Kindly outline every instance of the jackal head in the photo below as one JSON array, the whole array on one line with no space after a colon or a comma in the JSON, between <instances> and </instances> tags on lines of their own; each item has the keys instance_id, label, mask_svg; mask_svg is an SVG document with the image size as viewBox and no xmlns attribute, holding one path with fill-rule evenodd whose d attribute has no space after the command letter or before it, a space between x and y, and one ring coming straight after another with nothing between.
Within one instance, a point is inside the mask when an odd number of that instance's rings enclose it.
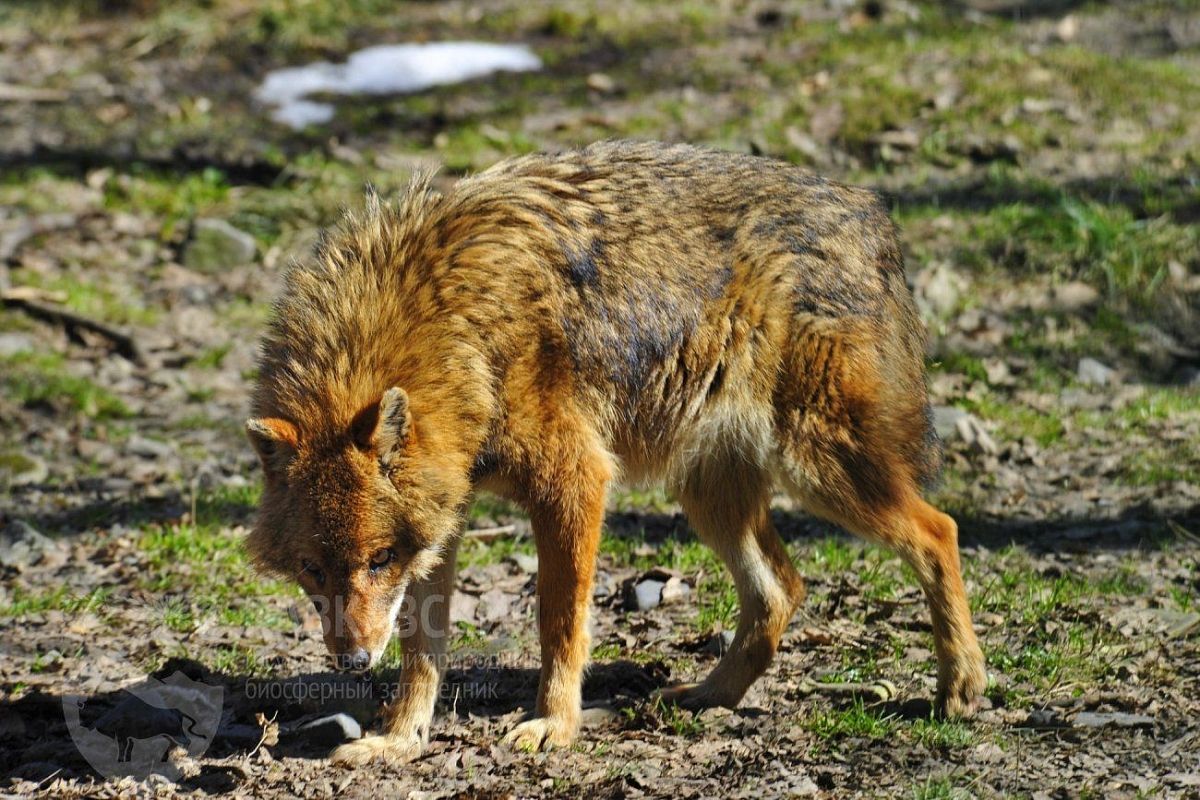
<instances>
[{"instance_id":1,"label":"jackal head","mask_svg":"<svg viewBox=\"0 0 1200 800\"><path fill-rule=\"evenodd\" d=\"M247 550L260 569L297 581L309 595L321 616L326 646L339 669L364 670L378 661L390 639L409 584L427 575L441 560L443 546L457 529L460 510L436 469L423 457L418 426L414 426L406 392L392 387L378 401L361 410L344 430L310 430L281 418L251 418L244 426L264 465L264 492L256 525L247 540Z\"/></svg>"}]
</instances>

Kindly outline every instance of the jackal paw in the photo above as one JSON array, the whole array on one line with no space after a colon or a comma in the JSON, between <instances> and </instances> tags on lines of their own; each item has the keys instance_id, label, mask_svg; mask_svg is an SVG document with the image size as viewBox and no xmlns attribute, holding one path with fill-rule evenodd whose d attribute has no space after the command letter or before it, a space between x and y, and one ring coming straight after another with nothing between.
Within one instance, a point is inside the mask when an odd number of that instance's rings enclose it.
<instances>
[{"instance_id":1,"label":"jackal paw","mask_svg":"<svg viewBox=\"0 0 1200 800\"><path fill-rule=\"evenodd\" d=\"M672 704L688 710L696 711L716 707L735 708L741 700L740 695L735 697L730 693L706 682L698 683L685 683L663 688L658 691L656 696L660 698L663 702Z\"/></svg>"},{"instance_id":2,"label":"jackal paw","mask_svg":"<svg viewBox=\"0 0 1200 800\"><path fill-rule=\"evenodd\" d=\"M367 737L339 746L331 756L332 763L344 766L361 766L369 763L402 764L412 760L421 754L423 747L422 741L418 737L377 735Z\"/></svg>"},{"instance_id":3,"label":"jackal paw","mask_svg":"<svg viewBox=\"0 0 1200 800\"><path fill-rule=\"evenodd\" d=\"M538 717L518 724L504 736L503 743L515 749L530 752L535 752L568 746L574 741L578 726L554 717Z\"/></svg>"},{"instance_id":4,"label":"jackal paw","mask_svg":"<svg viewBox=\"0 0 1200 800\"><path fill-rule=\"evenodd\" d=\"M979 709L984 692L987 686L987 676L982 655L977 653L971 656L962 658L946 676L939 680L937 699L937 710L943 716L949 718L969 718Z\"/></svg>"}]
</instances>

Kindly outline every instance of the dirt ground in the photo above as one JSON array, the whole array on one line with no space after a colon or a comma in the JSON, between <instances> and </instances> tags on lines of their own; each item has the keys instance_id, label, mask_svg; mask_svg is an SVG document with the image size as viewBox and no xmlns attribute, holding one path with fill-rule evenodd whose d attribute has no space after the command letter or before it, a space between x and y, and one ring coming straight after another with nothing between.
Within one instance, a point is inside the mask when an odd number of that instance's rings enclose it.
<instances>
[{"instance_id":1,"label":"dirt ground","mask_svg":"<svg viewBox=\"0 0 1200 800\"><path fill-rule=\"evenodd\" d=\"M0 794L21 796L474 797L1200 797L1200 80L1200 6L1193 2L866 2L562 3L269 0L30 2L0 8L0 675ZM969 595L991 678L984 710L968 723L931 716L936 671L927 608L911 574L896 558L809 517L779 497L775 519L810 589L773 666L737 710L678 711L652 699L656 687L706 674L736 621L736 598L718 561L697 542L670 496L634 486L614 491L598 573L586 726L576 747L536 755L506 750L498 740L534 704L537 668L533 591L537 565L525 515L491 496L475 503L462 553L452 665L426 755L404 767L333 768L326 757L338 740L368 731L398 672L399 648L366 680L329 673L316 617L296 589L255 575L239 548L258 498L259 466L241 434L258 333L281 273L370 181L385 193L400 188L416 165L438 164L445 183L509 154L617 136L689 141L774 156L883 192L902 226L910 280L930 330L930 384L948 460L934 501L958 518ZM252 95L266 69L345 57L373 43L459 39L528 43L545 67L406 95L335 98L334 120L298 131L274 125ZM158 774L138 780L105 749L122 738L160 742ZM190 727L143 702L165 686L193 692Z\"/></svg>"}]
</instances>

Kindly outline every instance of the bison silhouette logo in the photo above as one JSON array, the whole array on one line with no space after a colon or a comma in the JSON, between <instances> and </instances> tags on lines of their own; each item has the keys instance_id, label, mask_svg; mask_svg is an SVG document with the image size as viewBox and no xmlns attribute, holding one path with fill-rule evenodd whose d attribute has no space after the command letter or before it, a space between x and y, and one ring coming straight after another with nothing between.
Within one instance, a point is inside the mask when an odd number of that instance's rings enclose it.
<instances>
[{"instance_id":1,"label":"bison silhouette logo","mask_svg":"<svg viewBox=\"0 0 1200 800\"><path fill-rule=\"evenodd\" d=\"M96 771L106 777L130 776L141 780L154 773L175 781L180 777L179 765L169 757L174 749L180 748L193 758L201 756L212 742L221 718L223 703L223 688L196 681L177 671L161 680L152 677L122 690L115 705L97 716L87 714L87 699L79 696L63 696L64 717L72 738L80 752Z\"/></svg>"}]
</instances>

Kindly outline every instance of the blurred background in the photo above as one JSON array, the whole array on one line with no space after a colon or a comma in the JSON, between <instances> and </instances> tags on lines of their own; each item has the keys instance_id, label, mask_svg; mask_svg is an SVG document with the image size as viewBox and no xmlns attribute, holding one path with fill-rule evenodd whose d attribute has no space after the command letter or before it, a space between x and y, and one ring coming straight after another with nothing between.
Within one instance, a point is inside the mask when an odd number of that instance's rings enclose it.
<instances>
[{"instance_id":1,"label":"blurred background","mask_svg":"<svg viewBox=\"0 0 1200 800\"><path fill-rule=\"evenodd\" d=\"M622 136L688 142L779 158L881 192L901 226L910 281L930 332L931 387L949 466L936 500L960 518L967 546L1017 547L975 568L972 585L997 587L975 610L1009 616L1008 606L1080 609L1076 622L1132 602L1191 618L1200 594L1196 557L1200 481L1200 5L1196 0L1105 2L1062 0L827 0L390 2L383 0L8 0L0 8L0 526L5 526L0 621L14 638L43 616L115 602L139 668L162 664L220 606L217 629L287 630L278 618L289 589L253 577L236 546L257 495L257 463L241 434L259 329L282 270L371 183L386 193L402 187L416 166L439 165L442 185L510 155ZM995 628L984 644L1008 687L992 700L1026 710L1062 688L1117 684L1115 651L1089 650L1074 631L1033 621L1020 632ZM807 523L781 521L799 558L812 566L851 566L851 576L812 584L814 614L844 612L849 597L905 599L912 590L896 561L841 539L810 539ZM616 492L607 565L627 572L646 559L634 541L669 539L676 567L695 570L685 526L661 492ZM264 653L224 638L202 656L206 667L237 675L319 662L319 642ZM841 658L856 675L913 676L912 660L885 639ZM76 671L68 650L33 636L6 676L23 686L49 664ZM708 625L732 621L736 600L714 564L697 582ZM1070 567L1035 549L1055 531L1076 543L1115 536L1116 550L1084 550ZM487 499L471 513L476 527L528 531L517 510ZM467 559L492 566L533 550L502 537ZM52 538L85 532L69 559ZM638 639L616 639L608 657L643 649ZM484 634L506 620L469 611ZM445 42L485 42L505 48L440 49ZM1152 560L1128 548L1169 541ZM867 573L895 577L882 588L856 576ZM1050 652L1074 654L1067 665L1038 660ZM139 596L158 610L134 613ZM167 643L145 647L147 629Z\"/></svg>"}]
</instances>

